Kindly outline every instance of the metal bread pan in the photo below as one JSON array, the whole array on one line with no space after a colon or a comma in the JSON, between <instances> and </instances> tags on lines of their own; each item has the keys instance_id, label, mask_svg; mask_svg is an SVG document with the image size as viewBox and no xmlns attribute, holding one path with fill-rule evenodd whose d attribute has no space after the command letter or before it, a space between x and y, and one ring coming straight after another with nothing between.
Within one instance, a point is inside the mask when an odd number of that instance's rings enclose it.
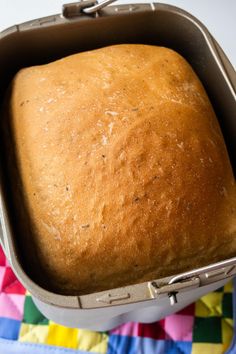
<instances>
[{"instance_id":1,"label":"metal bread pan","mask_svg":"<svg viewBox=\"0 0 236 354\"><path fill-rule=\"evenodd\" d=\"M60 14L27 22L10 28L0 33L0 104L2 104L11 79L19 69L29 66L43 64L73 53L89 50L117 43L142 43L169 47L182 54L192 66L204 85L218 117L229 153L232 165L236 172L236 105L235 101L236 79L234 70L220 47L204 26L195 18L181 9L169 5L152 3L153 4L139 4L112 6L101 10L92 15L86 14L82 11L75 16L70 17L70 12L65 4L64 13L70 18L65 18ZM160 296L167 296L176 292L186 291L189 287L199 287L232 276L235 272L236 258L232 259L191 272L151 282L133 285L127 288L113 289L100 293L81 296L65 296L54 293L39 285L38 280L31 276L30 266L24 262L24 246L19 232L17 214L21 205L16 205L9 180L11 172L6 169L6 158L8 153L2 143L0 152L1 166L0 203L1 217L1 241L7 256L16 274L23 284L36 298L45 303L65 308L97 308L118 305L123 305L148 300L152 301L156 294ZM100 301L101 296L113 297L114 301ZM162 291L155 289L155 282L159 287L170 286ZM1 128L1 142L4 138Z\"/></svg>"}]
</instances>

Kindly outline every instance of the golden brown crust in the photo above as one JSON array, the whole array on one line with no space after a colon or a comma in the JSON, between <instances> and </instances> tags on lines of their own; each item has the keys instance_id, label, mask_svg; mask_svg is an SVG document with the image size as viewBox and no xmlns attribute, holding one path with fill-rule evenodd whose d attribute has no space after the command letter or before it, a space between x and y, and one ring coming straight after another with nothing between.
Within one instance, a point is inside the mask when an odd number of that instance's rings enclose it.
<instances>
[{"instance_id":1,"label":"golden brown crust","mask_svg":"<svg viewBox=\"0 0 236 354\"><path fill-rule=\"evenodd\" d=\"M236 255L236 238L235 183L225 145L214 113L204 89L188 63L179 55L170 49L144 45L117 45L74 55L47 65L28 68L20 71L14 79L10 106L12 111L11 122L16 148L18 166L22 180L24 196L34 231L32 235L45 272L53 282L54 290L64 293L83 293L110 288L172 274Z\"/></svg>"}]
</instances>

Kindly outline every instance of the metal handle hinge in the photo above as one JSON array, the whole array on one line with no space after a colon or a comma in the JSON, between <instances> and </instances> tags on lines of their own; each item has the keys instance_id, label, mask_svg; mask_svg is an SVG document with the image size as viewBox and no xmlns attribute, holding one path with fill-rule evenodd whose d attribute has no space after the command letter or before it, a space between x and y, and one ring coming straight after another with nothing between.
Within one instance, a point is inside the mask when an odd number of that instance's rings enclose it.
<instances>
[{"instance_id":1,"label":"metal handle hinge","mask_svg":"<svg viewBox=\"0 0 236 354\"><path fill-rule=\"evenodd\" d=\"M200 279L199 277L195 277L193 278L174 283L161 286L160 286L155 282L150 282L149 284L149 288L152 298L156 298L162 295L167 295L169 298L171 306L172 305L176 304L178 302L177 295L178 293L186 291L200 287Z\"/></svg>"},{"instance_id":2,"label":"metal handle hinge","mask_svg":"<svg viewBox=\"0 0 236 354\"><path fill-rule=\"evenodd\" d=\"M81 0L81 1L73 3L65 4L62 9L62 13L65 18L71 18L79 16L85 14L95 14L100 10L108 5L112 3L117 0L103 0L103 1L99 3L95 0L84 0L86 1Z\"/></svg>"}]
</instances>

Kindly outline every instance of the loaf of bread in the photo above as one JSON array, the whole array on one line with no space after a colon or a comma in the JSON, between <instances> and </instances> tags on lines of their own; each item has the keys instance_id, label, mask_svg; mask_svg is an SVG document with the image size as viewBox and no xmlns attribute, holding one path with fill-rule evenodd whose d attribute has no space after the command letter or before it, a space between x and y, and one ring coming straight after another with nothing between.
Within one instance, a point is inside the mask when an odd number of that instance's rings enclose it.
<instances>
[{"instance_id":1,"label":"loaf of bread","mask_svg":"<svg viewBox=\"0 0 236 354\"><path fill-rule=\"evenodd\" d=\"M45 65L27 68L19 71L13 80L7 106L10 128L19 180L16 184L20 190L22 203L19 209L24 209L27 216L28 231L20 236L25 259L37 262L32 268L37 269L46 285L58 293L71 294L82 294L136 283L178 273L231 257L236 255L236 194L235 181L224 141L215 114L203 87L193 70L183 57L172 50L158 46L122 44L76 54Z\"/></svg>"}]
</instances>

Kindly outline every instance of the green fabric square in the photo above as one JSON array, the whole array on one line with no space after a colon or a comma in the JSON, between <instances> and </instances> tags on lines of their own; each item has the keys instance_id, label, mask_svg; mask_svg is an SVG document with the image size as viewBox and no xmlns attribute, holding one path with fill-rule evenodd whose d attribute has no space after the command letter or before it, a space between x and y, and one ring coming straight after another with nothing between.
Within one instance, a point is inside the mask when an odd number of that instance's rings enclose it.
<instances>
[{"instance_id":1,"label":"green fabric square","mask_svg":"<svg viewBox=\"0 0 236 354\"><path fill-rule=\"evenodd\" d=\"M48 319L44 317L42 313L40 312L39 311L33 302L31 296L26 296L24 306L24 313L23 322L26 323L31 324L35 324L48 325L49 321Z\"/></svg>"},{"instance_id":2,"label":"green fabric square","mask_svg":"<svg viewBox=\"0 0 236 354\"><path fill-rule=\"evenodd\" d=\"M217 289L213 292L223 292L224 291L224 287L221 287Z\"/></svg>"},{"instance_id":3,"label":"green fabric square","mask_svg":"<svg viewBox=\"0 0 236 354\"><path fill-rule=\"evenodd\" d=\"M233 318L233 314L232 293L224 293L222 301L222 313L223 317L228 318Z\"/></svg>"},{"instance_id":4,"label":"green fabric square","mask_svg":"<svg viewBox=\"0 0 236 354\"><path fill-rule=\"evenodd\" d=\"M222 343L222 336L221 321L221 317L196 317L194 322L193 335L193 342L202 343Z\"/></svg>"}]
</instances>

